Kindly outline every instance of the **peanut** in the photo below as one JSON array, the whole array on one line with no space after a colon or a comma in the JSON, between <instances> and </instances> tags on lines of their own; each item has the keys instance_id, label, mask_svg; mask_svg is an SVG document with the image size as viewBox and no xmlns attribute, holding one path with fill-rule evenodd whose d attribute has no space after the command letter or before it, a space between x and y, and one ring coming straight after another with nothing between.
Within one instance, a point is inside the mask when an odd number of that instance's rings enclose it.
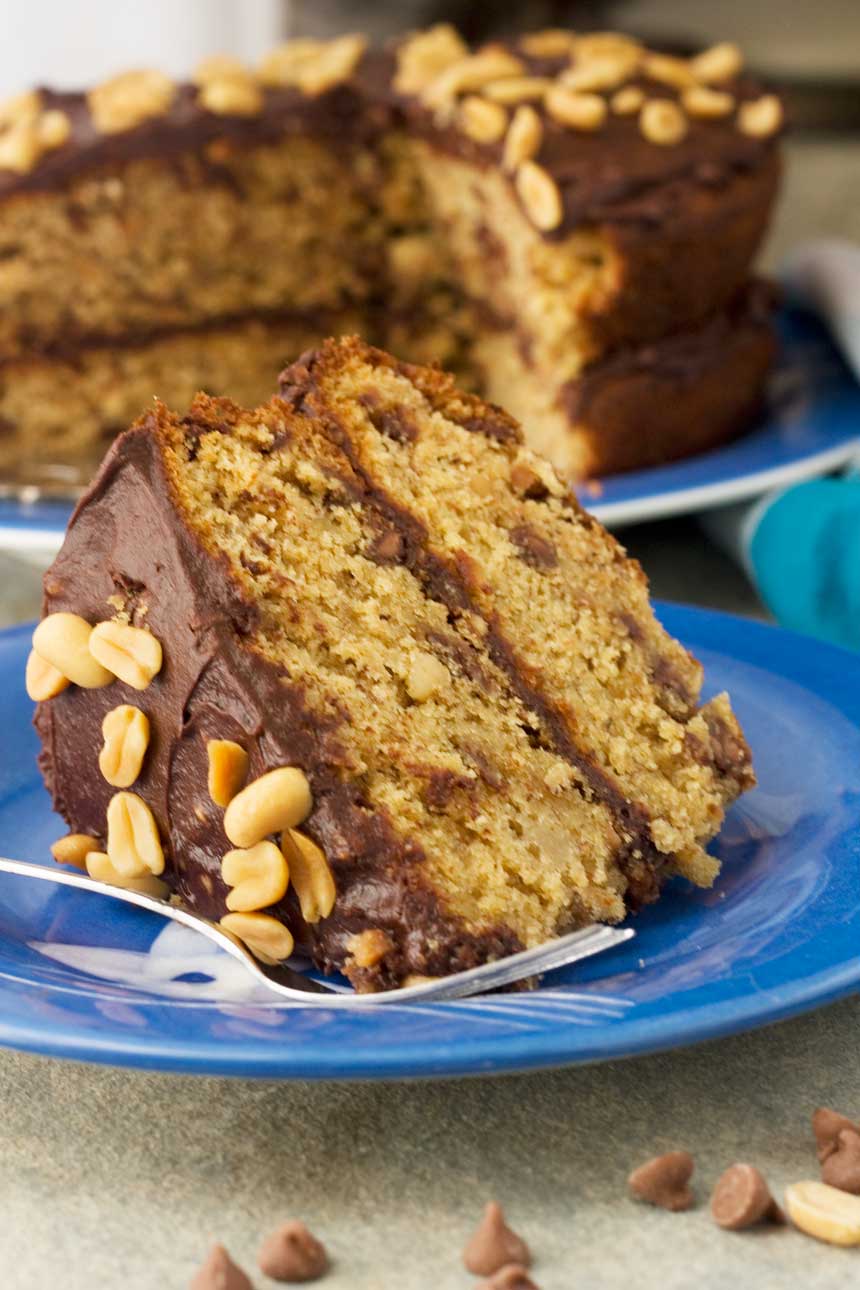
<instances>
[{"instance_id":1,"label":"peanut","mask_svg":"<svg viewBox=\"0 0 860 1290\"><path fill-rule=\"evenodd\" d=\"M70 834L55 842L51 847L51 853L55 861L60 864L72 865L85 871L87 855L91 852L98 851L101 845L99 840L91 835L79 834Z\"/></svg>"},{"instance_id":2,"label":"peanut","mask_svg":"<svg viewBox=\"0 0 860 1290\"><path fill-rule=\"evenodd\" d=\"M115 868L107 854L94 849L86 855L86 870L90 877L101 882L128 890L132 890L161 899L165 899L169 890L167 884L151 874L131 877L124 874Z\"/></svg>"},{"instance_id":3,"label":"peanut","mask_svg":"<svg viewBox=\"0 0 860 1290\"><path fill-rule=\"evenodd\" d=\"M695 86L684 91L681 96L681 102L684 108L690 116L708 119L717 119L731 113L734 107L735 101L733 96L727 93L711 89L705 86Z\"/></svg>"},{"instance_id":4,"label":"peanut","mask_svg":"<svg viewBox=\"0 0 860 1290\"><path fill-rule=\"evenodd\" d=\"M89 642L90 653L102 666L131 687L140 691L145 690L161 669L163 658L161 644L148 629L134 627L116 620L109 620L98 624L92 631Z\"/></svg>"},{"instance_id":5,"label":"peanut","mask_svg":"<svg viewBox=\"0 0 860 1290\"><path fill-rule=\"evenodd\" d=\"M225 915L220 921L220 926L232 936L244 944L257 959L268 964L276 964L288 958L293 953L294 941L289 929L272 916L254 912L236 912Z\"/></svg>"},{"instance_id":6,"label":"peanut","mask_svg":"<svg viewBox=\"0 0 860 1290\"><path fill-rule=\"evenodd\" d=\"M541 231L551 231L561 223L563 216L563 205L557 185L548 172L532 160L527 160L520 165L516 173L515 182L517 192L527 215L533 224Z\"/></svg>"},{"instance_id":7,"label":"peanut","mask_svg":"<svg viewBox=\"0 0 860 1290\"><path fill-rule=\"evenodd\" d=\"M506 130L508 119L505 109L498 103L491 102L476 95L472 95L465 98L460 105L459 120L463 132L472 140L479 143L493 143L501 139Z\"/></svg>"},{"instance_id":8,"label":"peanut","mask_svg":"<svg viewBox=\"0 0 860 1290\"><path fill-rule=\"evenodd\" d=\"M39 656L75 684L84 688L100 688L113 682L115 678L112 672L100 664L90 653L89 644L93 628L80 616L65 611L49 615L40 622L33 635L33 648Z\"/></svg>"},{"instance_id":9,"label":"peanut","mask_svg":"<svg viewBox=\"0 0 860 1290\"><path fill-rule=\"evenodd\" d=\"M602 97L593 93L580 93L562 84L557 84L549 91L545 100L545 106L548 113L554 120L567 127L583 131L594 131L601 127L607 117L607 105Z\"/></svg>"},{"instance_id":10,"label":"peanut","mask_svg":"<svg viewBox=\"0 0 860 1290\"><path fill-rule=\"evenodd\" d=\"M165 862L156 822L149 806L137 795L123 790L112 797L107 807L107 853L114 868L125 877L140 877L148 873L158 875L163 871Z\"/></svg>"},{"instance_id":11,"label":"peanut","mask_svg":"<svg viewBox=\"0 0 860 1290\"><path fill-rule=\"evenodd\" d=\"M431 653L419 650L412 661L406 682L407 693L413 701L423 703L450 683L450 675L446 667Z\"/></svg>"},{"instance_id":12,"label":"peanut","mask_svg":"<svg viewBox=\"0 0 860 1290\"><path fill-rule=\"evenodd\" d=\"M578 59L572 68L562 74L561 80L564 85L576 91L587 92L610 90L616 89L636 71L640 56L638 50L603 54L584 59Z\"/></svg>"},{"instance_id":13,"label":"peanut","mask_svg":"<svg viewBox=\"0 0 860 1290\"><path fill-rule=\"evenodd\" d=\"M618 90L611 98L610 103L612 111L618 115L632 115L639 112L645 100L644 92L638 86L627 86Z\"/></svg>"},{"instance_id":14,"label":"peanut","mask_svg":"<svg viewBox=\"0 0 860 1290\"><path fill-rule=\"evenodd\" d=\"M786 1209L793 1223L802 1231L822 1241L839 1246L860 1246L860 1198L818 1181L808 1180L794 1183L787 1188L785 1193Z\"/></svg>"},{"instance_id":15,"label":"peanut","mask_svg":"<svg viewBox=\"0 0 860 1290\"><path fill-rule=\"evenodd\" d=\"M400 94L418 94L441 73L468 56L468 47L452 25L440 23L407 39L397 50L397 68L392 87Z\"/></svg>"},{"instance_id":16,"label":"peanut","mask_svg":"<svg viewBox=\"0 0 860 1290\"><path fill-rule=\"evenodd\" d=\"M703 51L692 59L689 64L691 72L697 80L706 84L721 83L738 76L743 66L743 56L738 46L730 42L722 42Z\"/></svg>"},{"instance_id":17,"label":"peanut","mask_svg":"<svg viewBox=\"0 0 860 1290\"><path fill-rule=\"evenodd\" d=\"M369 968L377 965L382 959L393 947L391 939L382 929L372 928L361 932L350 937L347 943L347 950L356 966L360 968Z\"/></svg>"},{"instance_id":18,"label":"peanut","mask_svg":"<svg viewBox=\"0 0 860 1290\"><path fill-rule=\"evenodd\" d=\"M525 101L541 99L553 83L549 78L537 76L523 76L506 78L486 84L481 88L484 97L504 105L514 105Z\"/></svg>"},{"instance_id":19,"label":"peanut","mask_svg":"<svg viewBox=\"0 0 860 1290\"><path fill-rule=\"evenodd\" d=\"M668 55L655 53L646 55L643 61L643 72L648 78L677 89L689 88L696 83L696 79L688 61Z\"/></svg>"},{"instance_id":20,"label":"peanut","mask_svg":"<svg viewBox=\"0 0 860 1290\"><path fill-rule=\"evenodd\" d=\"M28 656L25 673L25 681L26 691L30 699L35 702L47 701L63 691L69 684L68 678L39 655L32 649Z\"/></svg>"},{"instance_id":21,"label":"peanut","mask_svg":"<svg viewBox=\"0 0 860 1290\"><path fill-rule=\"evenodd\" d=\"M208 762L208 791L213 802L219 807L226 808L239 791L246 778L249 760L247 752L238 744L230 740L209 740L207 744Z\"/></svg>"},{"instance_id":22,"label":"peanut","mask_svg":"<svg viewBox=\"0 0 860 1290\"><path fill-rule=\"evenodd\" d=\"M227 909L233 912L250 912L266 908L283 899L289 883L289 867L282 851L272 841L263 841L250 848L232 850L223 857L221 865L221 875L223 880L231 889L226 898Z\"/></svg>"},{"instance_id":23,"label":"peanut","mask_svg":"<svg viewBox=\"0 0 860 1290\"><path fill-rule=\"evenodd\" d=\"M524 105L518 108L514 115L505 139L503 158L504 168L510 172L515 172L522 163L535 157L539 152L543 137L543 125L538 113L532 106Z\"/></svg>"},{"instance_id":24,"label":"peanut","mask_svg":"<svg viewBox=\"0 0 860 1290\"><path fill-rule=\"evenodd\" d=\"M778 97L771 94L743 103L738 110L738 127L743 134L758 138L765 138L777 132L783 123L783 112L782 105Z\"/></svg>"},{"instance_id":25,"label":"peanut","mask_svg":"<svg viewBox=\"0 0 860 1290\"><path fill-rule=\"evenodd\" d=\"M156 70L139 70L123 73L92 89L87 96L90 112L96 127L101 133L116 133L131 129L150 117L164 115L175 98L176 88L170 79Z\"/></svg>"},{"instance_id":26,"label":"peanut","mask_svg":"<svg viewBox=\"0 0 860 1290\"><path fill-rule=\"evenodd\" d=\"M300 769L293 767L281 767L265 773L241 790L231 801L225 811L224 822L225 833L235 847L249 848L273 833L299 825L309 815L312 805L312 798L308 779Z\"/></svg>"},{"instance_id":27,"label":"peanut","mask_svg":"<svg viewBox=\"0 0 860 1290\"><path fill-rule=\"evenodd\" d=\"M150 727L148 717L134 705L121 705L106 714L102 724L103 746L99 755L99 767L103 777L110 785L120 788L130 787L140 775L150 736Z\"/></svg>"},{"instance_id":28,"label":"peanut","mask_svg":"<svg viewBox=\"0 0 860 1290\"><path fill-rule=\"evenodd\" d=\"M641 132L646 139L658 146L674 146L684 138L687 132L687 121L683 112L674 101L666 99L654 99L646 102L642 109L639 120Z\"/></svg>"},{"instance_id":29,"label":"peanut","mask_svg":"<svg viewBox=\"0 0 860 1290\"><path fill-rule=\"evenodd\" d=\"M539 58L552 58L568 56L574 48L575 38L574 32L558 28L548 28L542 30L526 34L521 37L518 43L523 52L532 57Z\"/></svg>"},{"instance_id":30,"label":"peanut","mask_svg":"<svg viewBox=\"0 0 860 1290\"><path fill-rule=\"evenodd\" d=\"M218 115L253 116L259 114L263 107L263 93L259 86L249 77L242 79L231 77L224 77L220 79L211 79L201 86L199 93L199 103L208 111Z\"/></svg>"},{"instance_id":31,"label":"peanut","mask_svg":"<svg viewBox=\"0 0 860 1290\"><path fill-rule=\"evenodd\" d=\"M334 879L323 851L308 837L293 829L288 829L281 835L281 848L288 862L292 886L298 898L303 918L309 924L313 924L330 915L336 901L336 888Z\"/></svg>"}]
</instances>

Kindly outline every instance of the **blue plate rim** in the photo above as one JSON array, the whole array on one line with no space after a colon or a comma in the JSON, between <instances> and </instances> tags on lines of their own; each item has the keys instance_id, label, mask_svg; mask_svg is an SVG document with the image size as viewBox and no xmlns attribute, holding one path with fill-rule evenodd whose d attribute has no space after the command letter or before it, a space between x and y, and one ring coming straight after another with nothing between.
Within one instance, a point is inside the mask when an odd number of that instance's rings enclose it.
<instances>
[{"instance_id":1,"label":"blue plate rim","mask_svg":"<svg viewBox=\"0 0 860 1290\"><path fill-rule=\"evenodd\" d=\"M347 1063L327 1045L304 1042L299 1049L247 1040L229 1043L195 1039L191 1045L149 1036L141 1042L132 1034L98 1036L70 1025L9 1027L0 1016L0 1045L54 1057L167 1072L267 1079L369 1080L374 1079L420 1079L533 1071L638 1056L709 1041L778 1022L849 995L860 987L860 955L851 961L840 960L813 974L771 989L689 1010L690 1017L677 1010L658 1018L630 1019L618 1032L594 1028L586 1037L578 1027L557 1027L550 1042L546 1034L494 1037L483 1034L474 1045L435 1044L432 1053L417 1060L414 1044L391 1044L382 1052L372 1046L350 1046ZM805 686L817 696L839 703L849 720L860 728L860 656L836 646L781 628L722 612L658 601L654 606L673 634L692 641L696 649L718 647L732 656ZM0 632L0 641L12 643L27 637L33 626L26 624Z\"/></svg>"}]
</instances>

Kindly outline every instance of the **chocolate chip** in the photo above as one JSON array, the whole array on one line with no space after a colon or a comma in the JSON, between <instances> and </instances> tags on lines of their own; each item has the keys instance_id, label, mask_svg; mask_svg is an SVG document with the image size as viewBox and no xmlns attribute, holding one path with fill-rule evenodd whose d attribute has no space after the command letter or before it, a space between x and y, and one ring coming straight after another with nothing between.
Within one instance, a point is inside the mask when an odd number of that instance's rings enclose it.
<instances>
[{"instance_id":1,"label":"chocolate chip","mask_svg":"<svg viewBox=\"0 0 860 1290\"><path fill-rule=\"evenodd\" d=\"M200 1268L190 1284L190 1290L253 1290L252 1283L244 1272L232 1260L224 1247L216 1243L211 1249L205 1262Z\"/></svg>"},{"instance_id":2,"label":"chocolate chip","mask_svg":"<svg viewBox=\"0 0 860 1290\"><path fill-rule=\"evenodd\" d=\"M721 1227L728 1230L743 1230L763 1221L784 1222L784 1216L772 1196L765 1178L756 1167L743 1163L738 1163L728 1168L719 1179L711 1196L711 1212L715 1222Z\"/></svg>"},{"instance_id":3,"label":"chocolate chip","mask_svg":"<svg viewBox=\"0 0 860 1290\"><path fill-rule=\"evenodd\" d=\"M516 547L522 560L533 567L540 569L549 569L558 566L558 554L554 545L527 523L521 523L510 530L509 535L511 541Z\"/></svg>"},{"instance_id":4,"label":"chocolate chip","mask_svg":"<svg viewBox=\"0 0 860 1290\"><path fill-rule=\"evenodd\" d=\"M827 1107L819 1107L812 1116L812 1128L815 1137L819 1162L823 1164L829 1155L837 1150L839 1133L843 1130L849 1130L860 1133L860 1126L841 1114Z\"/></svg>"},{"instance_id":5,"label":"chocolate chip","mask_svg":"<svg viewBox=\"0 0 860 1290\"><path fill-rule=\"evenodd\" d=\"M860 1195L860 1132L853 1128L843 1128L838 1133L835 1149L822 1161L821 1178L824 1183L854 1195Z\"/></svg>"},{"instance_id":6,"label":"chocolate chip","mask_svg":"<svg viewBox=\"0 0 860 1290\"><path fill-rule=\"evenodd\" d=\"M485 1208L483 1218L464 1249L463 1261L468 1271L476 1275L491 1276L510 1265L529 1267L531 1263L531 1254L525 1242L507 1226L502 1209L498 1203L490 1201Z\"/></svg>"},{"instance_id":7,"label":"chocolate chip","mask_svg":"<svg viewBox=\"0 0 860 1290\"><path fill-rule=\"evenodd\" d=\"M694 1160L687 1151L673 1151L649 1160L629 1174L628 1185L631 1195L637 1199L675 1212L689 1209L693 1204L694 1198L689 1186L694 1170Z\"/></svg>"},{"instance_id":8,"label":"chocolate chip","mask_svg":"<svg viewBox=\"0 0 860 1290\"><path fill-rule=\"evenodd\" d=\"M537 1286L530 1278L525 1267L520 1264L507 1264L489 1279L480 1283L475 1290L538 1290Z\"/></svg>"},{"instance_id":9,"label":"chocolate chip","mask_svg":"<svg viewBox=\"0 0 860 1290\"><path fill-rule=\"evenodd\" d=\"M330 1266L325 1248L312 1234L302 1221L292 1220L284 1224L269 1235L263 1243L258 1256L258 1265L265 1275L280 1282L301 1283L316 1280L323 1276Z\"/></svg>"}]
</instances>

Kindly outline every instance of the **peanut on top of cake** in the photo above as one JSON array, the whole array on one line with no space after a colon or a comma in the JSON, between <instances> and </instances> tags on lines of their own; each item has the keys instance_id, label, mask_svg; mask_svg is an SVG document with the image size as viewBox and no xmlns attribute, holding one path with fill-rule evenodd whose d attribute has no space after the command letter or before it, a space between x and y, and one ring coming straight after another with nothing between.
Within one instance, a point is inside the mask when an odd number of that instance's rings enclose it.
<instances>
[{"instance_id":1,"label":"peanut on top of cake","mask_svg":"<svg viewBox=\"0 0 860 1290\"><path fill-rule=\"evenodd\" d=\"M159 405L116 443L71 523L64 547L45 580L45 617L36 634L30 670L45 777L91 871L118 882L159 880L267 957L279 958L301 943L325 969L344 969L361 989L395 985L414 975L439 975L505 954L593 920L613 921L656 895L672 872L708 885L718 865L702 848L719 828L725 806L753 782L749 753L725 695L699 707L701 667L656 623L640 567L574 502L551 468L524 447L518 424L435 370L403 364L355 339L328 343L284 372L281 396L253 412L201 395L184 418Z\"/></svg>"}]
</instances>

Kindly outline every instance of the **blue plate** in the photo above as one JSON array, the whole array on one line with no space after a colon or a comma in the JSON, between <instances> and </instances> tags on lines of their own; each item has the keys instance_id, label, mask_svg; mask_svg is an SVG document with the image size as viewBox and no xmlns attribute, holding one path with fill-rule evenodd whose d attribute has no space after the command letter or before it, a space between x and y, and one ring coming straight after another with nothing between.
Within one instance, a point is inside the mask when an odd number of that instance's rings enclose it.
<instances>
[{"instance_id":1,"label":"blue plate","mask_svg":"<svg viewBox=\"0 0 860 1290\"><path fill-rule=\"evenodd\" d=\"M711 452L666 466L606 478L581 492L582 503L603 522L616 526L724 505L839 468L860 452L860 389L820 323L809 315L785 312L780 316L781 352L769 385L768 405L760 424L737 441ZM59 548L71 510L69 503L40 500L26 502L0 498L0 548L49 554Z\"/></svg>"},{"instance_id":2,"label":"blue plate","mask_svg":"<svg viewBox=\"0 0 860 1290\"><path fill-rule=\"evenodd\" d=\"M393 1005L346 1014L278 1003L249 983L240 966L190 932L104 898L9 877L0 877L0 1044L64 1057L192 1073L305 1079L406 1077L511 1071L622 1057L716 1037L781 1019L858 989L860 977L860 657L771 627L699 610L662 605L662 621L705 662L709 693L728 688L754 750L760 785L731 811L715 848L724 866L714 890L701 892L678 879L658 903L633 920L638 935L630 944L551 977L533 994L420 1005ZM0 846L11 856L47 862L49 843L63 832L35 768L36 743L22 681L30 631L23 628L0 634Z\"/></svg>"}]
</instances>

